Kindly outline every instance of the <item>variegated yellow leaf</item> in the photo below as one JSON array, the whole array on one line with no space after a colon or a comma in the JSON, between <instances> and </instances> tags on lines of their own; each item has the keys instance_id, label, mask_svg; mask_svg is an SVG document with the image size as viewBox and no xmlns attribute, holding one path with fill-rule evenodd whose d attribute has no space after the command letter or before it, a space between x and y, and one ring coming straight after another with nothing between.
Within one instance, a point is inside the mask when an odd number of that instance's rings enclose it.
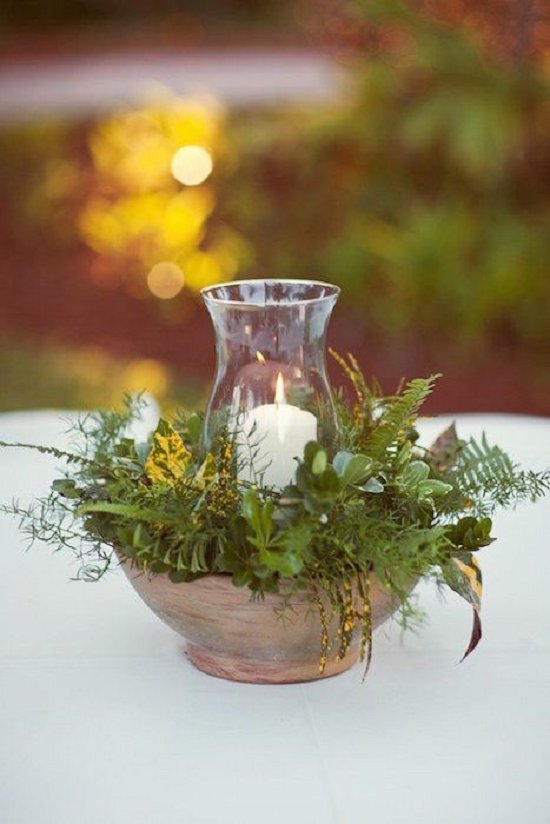
<instances>
[{"instance_id":1,"label":"variegated yellow leaf","mask_svg":"<svg viewBox=\"0 0 550 824\"><path fill-rule=\"evenodd\" d=\"M482 576L480 566L472 553L461 551L441 567L446 583L473 607L473 625L470 640L462 659L466 658L477 646L482 636L482 629L480 615L482 592Z\"/></svg>"},{"instance_id":2,"label":"variegated yellow leaf","mask_svg":"<svg viewBox=\"0 0 550 824\"><path fill-rule=\"evenodd\" d=\"M191 454L186 448L179 435L166 421L161 420L153 436L153 443L145 465L145 473L152 483L164 483L172 486L183 478L188 465L192 458Z\"/></svg>"},{"instance_id":3,"label":"variegated yellow leaf","mask_svg":"<svg viewBox=\"0 0 550 824\"><path fill-rule=\"evenodd\" d=\"M193 485L199 489L203 489L213 480L217 473L216 462L214 456L210 453L208 453L196 473L193 480Z\"/></svg>"},{"instance_id":4,"label":"variegated yellow leaf","mask_svg":"<svg viewBox=\"0 0 550 824\"><path fill-rule=\"evenodd\" d=\"M479 609L481 605L482 591L482 576L479 564L473 554L468 553L468 557L466 562L456 557L452 557L451 560L455 565L463 577L463 583L462 590L459 594L466 598L471 604Z\"/></svg>"}]
</instances>

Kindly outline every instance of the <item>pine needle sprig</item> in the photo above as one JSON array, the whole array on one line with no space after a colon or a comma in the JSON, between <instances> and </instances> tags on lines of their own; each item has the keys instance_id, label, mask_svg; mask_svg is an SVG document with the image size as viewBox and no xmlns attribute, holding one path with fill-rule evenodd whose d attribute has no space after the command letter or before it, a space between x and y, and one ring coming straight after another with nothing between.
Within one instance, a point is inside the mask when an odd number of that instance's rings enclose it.
<instances>
[{"instance_id":1,"label":"pine needle sprig","mask_svg":"<svg viewBox=\"0 0 550 824\"><path fill-rule=\"evenodd\" d=\"M354 432L355 440L359 441L369 436L373 422L377 405L382 395L381 387L375 379L369 387L356 357L351 353L347 353L346 358L333 349L329 349L330 354L340 367L352 386L355 396L355 401L351 409L351 421Z\"/></svg>"},{"instance_id":2,"label":"pine needle sprig","mask_svg":"<svg viewBox=\"0 0 550 824\"><path fill-rule=\"evenodd\" d=\"M340 367L351 383L355 393L357 404L364 405L370 394L364 377L356 359L350 352L347 355L348 360L334 349L330 348L329 353Z\"/></svg>"},{"instance_id":3,"label":"pine needle sprig","mask_svg":"<svg viewBox=\"0 0 550 824\"><path fill-rule=\"evenodd\" d=\"M48 544L56 552L68 549L78 565L75 580L97 581L105 574L111 565L114 552L113 548L105 545L98 537L82 530L73 510L57 494L53 493L46 497L36 499L24 507L15 500L9 505L0 503L0 512L16 517L19 522L19 529L27 541L27 550L37 542Z\"/></svg>"},{"instance_id":4,"label":"pine needle sprig","mask_svg":"<svg viewBox=\"0 0 550 824\"><path fill-rule=\"evenodd\" d=\"M72 446L83 456L89 458L96 457L110 453L116 443L122 439L132 423L140 419L146 404L143 394L124 394L121 409L100 410L78 415L70 421L68 432L72 437Z\"/></svg>"},{"instance_id":5,"label":"pine needle sprig","mask_svg":"<svg viewBox=\"0 0 550 824\"><path fill-rule=\"evenodd\" d=\"M64 461L69 464L81 464L89 467L99 465L95 460L88 458L76 453L70 452L49 446L45 446L18 442L10 442L0 441L0 447L5 448L9 448L33 450L45 455L49 455Z\"/></svg>"}]
</instances>

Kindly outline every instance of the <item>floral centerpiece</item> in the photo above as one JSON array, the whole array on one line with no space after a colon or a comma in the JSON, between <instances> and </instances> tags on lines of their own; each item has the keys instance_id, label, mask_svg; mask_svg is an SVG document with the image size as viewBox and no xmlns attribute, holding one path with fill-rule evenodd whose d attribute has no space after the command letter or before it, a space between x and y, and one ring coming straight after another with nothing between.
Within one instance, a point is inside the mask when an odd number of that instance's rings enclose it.
<instances>
[{"instance_id":1,"label":"floral centerpiece","mask_svg":"<svg viewBox=\"0 0 550 824\"><path fill-rule=\"evenodd\" d=\"M349 385L330 396L332 414L307 412L307 391L296 392L301 409L276 398L285 374L292 385L292 373L262 355L233 372L232 403L244 394L234 389L260 383L275 395L275 404L257 404L236 415L233 407L212 427L213 401L206 412L182 412L170 420L162 418L147 438L135 437L133 426L143 411L140 399L129 400L122 411L96 413L77 420L75 452L33 447L68 462L66 473L53 482L49 495L24 508L16 504L3 508L19 516L28 536L74 552L79 562L79 579L100 580L114 564L120 564L141 596L164 620L187 637L189 658L204 671L239 680L274 682L313 679L347 669L358 658L370 663L373 628L394 612L405 627L419 618L411 591L422 576L459 593L473 610L473 629L464 657L474 650L481 636L480 608L483 583L477 553L493 541L491 514L498 507L510 507L525 499L535 500L550 488L550 474L520 469L499 447L482 440L462 440L452 425L429 447L420 446L415 425L420 408L433 389L437 376L407 382L394 395L385 395L376 382L368 383L353 356L332 353ZM285 460L285 444L295 451L301 437L302 449ZM303 391L304 362L295 373Z\"/></svg>"},{"instance_id":2,"label":"floral centerpiece","mask_svg":"<svg viewBox=\"0 0 550 824\"><path fill-rule=\"evenodd\" d=\"M140 400L129 401L122 412L100 412L79 420L76 426L81 438L81 449L71 454L47 447L35 448L69 462L67 475L53 482L50 494L24 509L16 505L3 508L22 517L21 526L32 540L39 539L74 552L79 562L78 578L96 582L118 561L145 576L165 576L174 584L196 581L204 576L226 575L235 587L244 588L254 602L271 593L284 593L281 605L296 592L305 590L319 616L318 667L322 676L330 658L343 659L357 633L361 658L370 661L372 624L370 592L373 580L389 593L404 627L419 617L411 596L412 584L425 575L459 593L473 609L473 631L465 656L475 648L481 636L480 610L482 579L477 553L493 541L491 515L497 507L512 506L525 499L533 500L550 488L550 474L522 470L496 445L458 438L454 425L444 431L428 449L418 445L414 424L420 406L432 390L435 378L413 380L394 396L384 396L377 385L368 386L354 360L337 357L351 382L356 396L350 405L340 393L336 394L345 447L332 456L318 442L309 442L297 466L294 481L280 492L237 480L236 454L231 439L222 436L205 456L201 448L202 414L183 412L172 421L161 419L150 442L137 443L129 434L132 422L140 413ZM337 631L329 635L330 614L337 616Z\"/></svg>"}]
</instances>

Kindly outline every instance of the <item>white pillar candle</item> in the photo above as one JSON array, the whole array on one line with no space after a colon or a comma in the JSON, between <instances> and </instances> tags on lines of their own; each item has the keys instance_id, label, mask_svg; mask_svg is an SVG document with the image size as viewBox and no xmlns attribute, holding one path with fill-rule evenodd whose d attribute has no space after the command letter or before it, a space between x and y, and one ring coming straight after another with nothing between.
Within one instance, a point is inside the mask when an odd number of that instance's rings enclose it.
<instances>
[{"instance_id":1,"label":"white pillar candle","mask_svg":"<svg viewBox=\"0 0 550 824\"><path fill-rule=\"evenodd\" d=\"M245 412L240 417L237 436L237 459L239 468L238 475L240 480L281 489L293 479L297 464L295 458L303 458L305 445L309 442L317 439L317 419L313 414L285 402L284 385L282 375L278 373L275 403L261 405Z\"/></svg>"}]
</instances>

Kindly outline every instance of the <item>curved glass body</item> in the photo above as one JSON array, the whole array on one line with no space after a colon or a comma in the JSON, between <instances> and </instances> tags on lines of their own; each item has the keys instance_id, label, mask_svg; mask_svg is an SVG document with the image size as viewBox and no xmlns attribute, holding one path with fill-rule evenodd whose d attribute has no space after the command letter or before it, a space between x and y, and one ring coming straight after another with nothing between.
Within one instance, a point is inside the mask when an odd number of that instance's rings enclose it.
<instances>
[{"instance_id":1,"label":"curved glass body","mask_svg":"<svg viewBox=\"0 0 550 824\"><path fill-rule=\"evenodd\" d=\"M216 332L217 369L205 422L204 438L207 448L222 431L235 435L238 449L239 478L266 486L283 487L293 476L297 457L302 458L306 441L317 440L331 449L337 445L338 427L336 414L326 373L325 338L330 316L339 294L338 287L314 281L255 280L235 282L206 288L201 292Z\"/></svg>"}]
</instances>

